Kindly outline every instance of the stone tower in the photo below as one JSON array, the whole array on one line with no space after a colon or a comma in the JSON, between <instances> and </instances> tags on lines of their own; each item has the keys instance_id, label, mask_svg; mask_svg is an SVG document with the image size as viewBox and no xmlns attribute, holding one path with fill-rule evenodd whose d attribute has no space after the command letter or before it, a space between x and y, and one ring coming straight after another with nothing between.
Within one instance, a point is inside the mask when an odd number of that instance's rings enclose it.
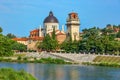
<instances>
[{"instance_id":1,"label":"stone tower","mask_svg":"<svg viewBox=\"0 0 120 80\"><path fill-rule=\"evenodd\" d=\"M58 30L59 26L59 24L58 19L54 16L52 11L50 11L48 16L44 19L44 36L49 33L52 32L53 32L53 28L55 28L55 30Z\"/></svg>"},{"instance_id":2,"label":"stone tower","mask_svg":"<svg viewBox=\"0 0 120 80\"><path fill-rule=\"evenodd\" d=\"M67 24L66 22L67 28L67 37L71 37L72 41L77 40L78 42L79 38L79 34L80 22L79 18L77 13L73 12L69 14L68 13Z\"/></svg>"}]
</instances>

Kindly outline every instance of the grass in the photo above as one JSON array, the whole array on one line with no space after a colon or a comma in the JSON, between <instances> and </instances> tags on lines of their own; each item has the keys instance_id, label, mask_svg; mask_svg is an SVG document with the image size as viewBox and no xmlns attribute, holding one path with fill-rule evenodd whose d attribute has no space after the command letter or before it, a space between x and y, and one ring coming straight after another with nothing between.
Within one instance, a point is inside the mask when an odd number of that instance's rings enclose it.
<instances>
[{"instance_id":1,"label":"grass","mask_svg":"<svg viewBox=\"0 0 120 80\"><path fill-rule=\"evenodd\" d=\"M52 58L50 57L48 58L42 58L38 60L34 61L40 63L55 64L72 64L69 62L65 62L64 60L56 58Z\"/></svg>"},{"instance_id":2,"label":"grass","mask_svg":"<svg viewBox=\"0 0 120 80\"><path fill-rule=\"evenodd\" d=\"M52 64L73 64L71 62L67 62L61 59L55 58L50 58L52 57L47 58L43 58L39 59L35 58L31 58L18 56L16 60L15 58L14 60L11 58L5 58L1 57L0 60L0 62L14 62L25 63L29 62L32 63L36 62L34 63L39 63ZM31 59L32 59L32 60L31 61Z\"/></svg>"},{"instance_id":3,"label":"grass","mask_svg":"<svg viewBox=\"0 0 120 80\"><path fill-rule=\"evenodd\" d=\"M20 54L15 54L11 57L18 57L18 56L22 57L26 56L27 53L18 53Z\"/></svg>"},{"instance_id":4,"label":"grass","mask_svg":"<svg viewBox=\"0 0 120 80\"><path fill-rule=\"evenodd\" d=\"M92 61L94 62L98 62L111 63L115 63L120 64L120 57L107 56L98 56Z\"/></svg>"},{"instance_id":5,"label":"grass","mask_svg":"<svg viewBox=\"0 0 120 80\"><path fill-rule=\"evenodd\" d=\"M10 68L1 68L0 71L0 80L36 80L32 75L28 73L23 70L17 71Z\"/></svg>"},{"instance_id":6,"label":"grass","mask_svg":"<svg viewBox=\"0 0 120 80\"><path fill-rule=\"evenodd\" d=\"M120 57L110 56L98 56L92 61L94 62L88 63L90 62L85 62L82 64L88 65L92 65L105 66L116 67L120 67Z\"/></svg>"}]
</instances>

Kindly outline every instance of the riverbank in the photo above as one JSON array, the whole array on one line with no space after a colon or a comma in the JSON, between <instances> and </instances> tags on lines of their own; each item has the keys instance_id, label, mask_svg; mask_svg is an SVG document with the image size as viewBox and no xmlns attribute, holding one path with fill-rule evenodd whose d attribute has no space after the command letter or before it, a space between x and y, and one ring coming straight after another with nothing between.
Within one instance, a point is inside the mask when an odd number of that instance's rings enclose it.
<instances>
[{"instance_id":1,"label":"riverbank","mask_svg":"<svg viewBox=\"0 0 120 80\"><path fill-rule=\"evenodd\" d=\"M104 66L119 67L120 67L120 56L108 55L98 55L92 54L94 55L90 54L66 54L60 53L62 54L56 53L31 53L27 54L26 53L22 54L15 54L14 56L10 57L2 57L0 58L0 62L12 62L27 63L37 63L52 64L78 64L91 65Z\"/></svg>"},{"instance_id":2,"label":"riverbank","mask_svg":"<svg viewBox=\"0 0 120 80\"><path fill-rule=\"evenodd\" d=\"M92 65L103 66L116 67L120 67L120 57L113 56L115 57L111 56L98 56L92 61L94 62L84 62L81 64L88 65Z\"/></svg>"},{"instance_id":3,"label":"riverbank","mask_svg":"<svg viewBox=\"0 0 120 80\"><path fill-rule=\"evenodd\" d=\"M9 68L0 68L0 80L36 80L32 75L28 73L23 70L16 71L16 70Z\"/></svg>"},{"instance_id":4,"label":"riverbank","mask_svg":"<svg viewBox=\"0 0 120 80\"><path fill-rule=\"evenodd\" d=\"M116 63L106 63L102 62L98 63L92 62L84 62L81 64L86 65L91 65L100 66L113 67L119 67L120 69L120 64Z\"/></svg>"},{"instance_id":5,"label":"riverbank","mask_svg":"<svg viewBox=\"0 0 120 80\"><path fill-rule=\"evenodd\" d=\"M18 56L17 58L11 57L9 57L5 58L7 57L2 57L0 58L0 62L12 62L25 63L37 63L50 64L72 64L74 63L64 61L64 60L56 58L50 58L52 57L46 58L41 58L39 59L35 58L31 58Z\"/></svg>"}]
</instances>

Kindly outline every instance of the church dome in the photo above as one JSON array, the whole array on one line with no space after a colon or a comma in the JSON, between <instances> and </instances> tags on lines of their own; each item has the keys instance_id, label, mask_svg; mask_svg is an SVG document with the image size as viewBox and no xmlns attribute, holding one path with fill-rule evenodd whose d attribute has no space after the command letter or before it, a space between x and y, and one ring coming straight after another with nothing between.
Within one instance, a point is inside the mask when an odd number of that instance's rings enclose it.
<instances>
[{"instance_id":1,"label":"church dome","mask_svg":"<svg viewBox=\"0 0 120 80\"><path fill-rule=\"evenodd\" d=\"M44 19L44 23L59 23L56 17L54 16L52 11L50 11L49 14L49 16Z\"/></svg>"}]
</instances>

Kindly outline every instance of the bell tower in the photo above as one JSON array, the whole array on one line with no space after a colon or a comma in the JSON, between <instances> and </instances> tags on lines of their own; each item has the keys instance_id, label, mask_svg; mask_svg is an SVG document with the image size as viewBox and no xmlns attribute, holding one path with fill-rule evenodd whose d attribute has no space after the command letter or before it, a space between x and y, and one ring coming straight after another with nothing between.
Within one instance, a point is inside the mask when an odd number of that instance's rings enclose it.
<instances>
[{"instance_id":1,"label":"bell tower","mask_svg":"<svg viewBox=\"0 0 120 80\"><path fill-rule=\"evenodd\" d=\"M71 38L69 37L71 37L72 41L77 40L78 42L79 38L79 34L80 22L79 18L77 13L73 12L69 14L68 13L68 17L66 22L68 23L66 23L67 27L67 37Z\"/></svg>"}]
</instances>

